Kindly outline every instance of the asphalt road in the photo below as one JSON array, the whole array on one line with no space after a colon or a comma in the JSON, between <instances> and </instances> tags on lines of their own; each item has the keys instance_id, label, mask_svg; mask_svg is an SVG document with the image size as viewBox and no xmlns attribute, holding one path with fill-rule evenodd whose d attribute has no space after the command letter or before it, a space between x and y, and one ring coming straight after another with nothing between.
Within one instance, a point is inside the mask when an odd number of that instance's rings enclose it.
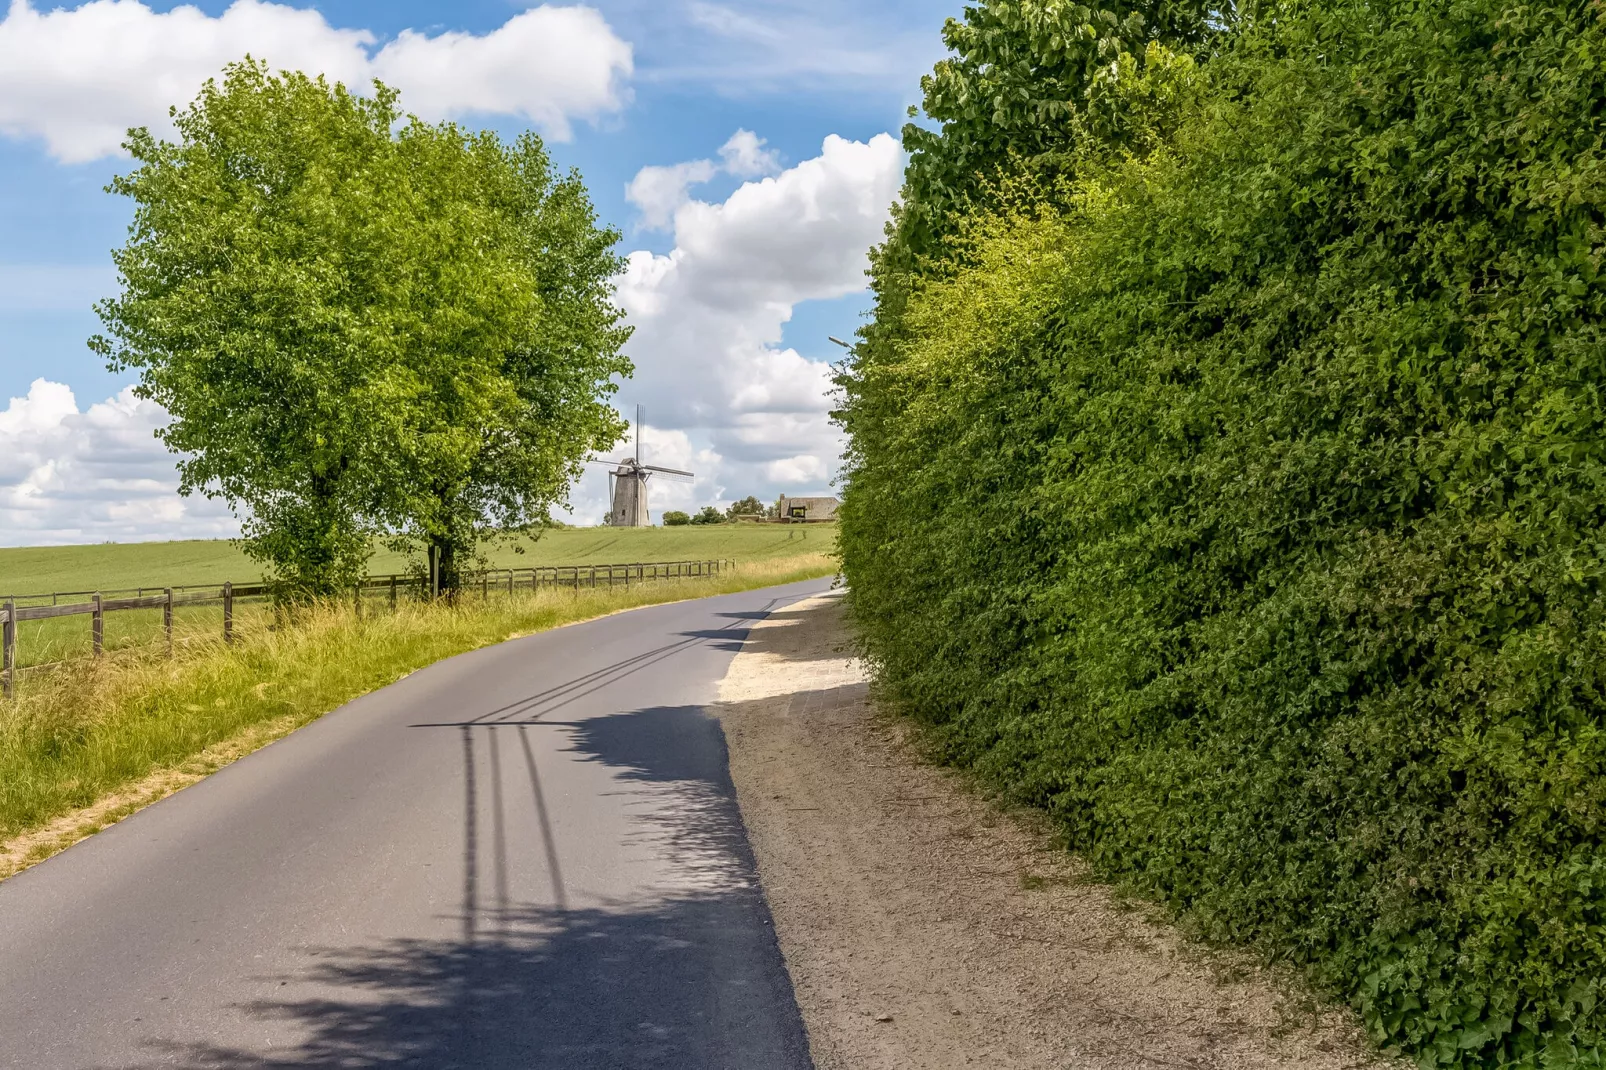
<instances>
[{"instance_id":1,"label":"asphalt road","mask_svg":"<svg viewBox=\"0 0 1606 1070\"><path fill-rule=\"evenodd\" d=\"M635 611L510 642L447 660L366 697L0 885L0 1066L38 1070L152 1067L231 1068L343 1067L791 1070L810 1066L805 1036L734 798L722 733L706 709L751 619L828 586L820 581Z\"/></svg>"}]
</instances>

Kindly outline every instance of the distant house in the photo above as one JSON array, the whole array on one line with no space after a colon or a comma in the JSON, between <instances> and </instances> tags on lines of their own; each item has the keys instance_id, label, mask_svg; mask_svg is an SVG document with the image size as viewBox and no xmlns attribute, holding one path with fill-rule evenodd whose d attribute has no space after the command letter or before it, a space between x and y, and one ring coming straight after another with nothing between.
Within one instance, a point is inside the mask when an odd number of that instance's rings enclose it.
<instances>
[{"instance_id":1,"label":"distant house","mask_svg":"<svg viewBox=\"0 0 1606 1070\"><path fill-rule=\"evenodd\" d=\"M836 497L789 497L782 494L777 504L777 516L779 520L795 522L835 520L840 503Z\"/></svg>"}]
</instances>

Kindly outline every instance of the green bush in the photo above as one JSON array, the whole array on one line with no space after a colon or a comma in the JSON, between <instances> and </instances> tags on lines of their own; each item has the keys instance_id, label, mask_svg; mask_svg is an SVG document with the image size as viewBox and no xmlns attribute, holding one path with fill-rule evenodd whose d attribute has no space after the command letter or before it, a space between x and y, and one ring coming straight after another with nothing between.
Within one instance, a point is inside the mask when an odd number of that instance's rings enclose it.
<instances>
[{"instance_id":1,"label":"green bush","mask_svg":"<svg viewBox=\"0 0 1606 1070\"><path fill-rule=\"evenodd\" d=\"M1164 900L1211 938L1256 944L1354 1001L1376 1037L1432 1066L1600 1067L1606 1060L1606 775L1606 289L1598 274L1606 244L1606 29L1600 4L1506 4L1494 0L1268 4L1196 69L1154 49L1112 96L1116 107L1157 106L1177 119L1146 156L1087 142L1063 185L971 222L959 257L909 288L846 369L841 420L852 438L840 540L855 613L887 694L933 723L950 757L1052 812L1098 868Z\"/></svg>"},{"instance_id":2,"label":"green bush","mask_svg":"<svg viewBox=\"0 0 1606 1070\"><path fill-rule=\"evenodd\" d=\"M754 496L750 496L734 502L727 508L724 515L726 520L735 522L739 517L750 516L764 517L766 510L765 505Z\"/></svg>"},{"instance_id":3,"label":"green bush","mask_svg":"<svg viewBox=\"0 0 1606 1070\"><path fill-rule=\"evenodd\" d=\"M663 512L661 520L664 526L684 526L691 523L691 518L685 511L672 510Z\"/></svg>"}]
</instances>

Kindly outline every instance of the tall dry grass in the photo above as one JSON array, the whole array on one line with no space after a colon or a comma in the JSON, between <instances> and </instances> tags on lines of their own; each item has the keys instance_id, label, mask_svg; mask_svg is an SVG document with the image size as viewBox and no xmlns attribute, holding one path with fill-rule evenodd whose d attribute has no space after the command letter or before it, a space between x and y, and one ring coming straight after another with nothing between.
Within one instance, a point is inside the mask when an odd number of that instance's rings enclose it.
<instances>
[{"instance_id":1,"label":"tall dry grass","mask_svg":"<svg viewBox=\"0 0 1606 1070\"><path fill-rule=\"evenodd\" d=\"M97 662L78 662L23 674L16 698L0 707L0 843L68 813L92 805L164 769L174 769L210 748L247 734L256 747L305 724L344 703L443 658L533 632L627 608L756 588L834 573L835 559L815 552L786 559L740 564L719 577L580 591L550 590L465 598L459 605L403 604L394 612L357 614L349 604L333 604L304 609L274 628L266 618L245 622L232 646L215 639L184 644L171 660L148 648L118 652Z\"/></svg>"}]
</instances>

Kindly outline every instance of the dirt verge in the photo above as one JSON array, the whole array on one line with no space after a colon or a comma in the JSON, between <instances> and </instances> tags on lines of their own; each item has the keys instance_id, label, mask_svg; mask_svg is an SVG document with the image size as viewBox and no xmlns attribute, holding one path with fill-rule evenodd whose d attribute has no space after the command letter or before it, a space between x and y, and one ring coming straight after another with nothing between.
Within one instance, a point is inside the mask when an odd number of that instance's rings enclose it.
<instances>
[{"instance_id":1,"label":"dirt verge","mask_svg":"<svg viewBox=\"0 0 1606 1070\"><path fill-rule=\"evenodd\" d=\"M720 708L740 802L819 1070L945 1070L958 1067L1142 1070L1161 1067L1327 1070L1394 1065L1371 1053L1349 1012L1317 1004L1291 979L1261 968L1246 956L1206 952L1090 880L1077 859L1054 846L1045 824L1031 814L1007 813L969 790L957 775L922 762L903 723L874 714L860 666L850 656L840 600L832 595L800 603L758 624L722 684Z\"/></svg>"}]
</instances>

